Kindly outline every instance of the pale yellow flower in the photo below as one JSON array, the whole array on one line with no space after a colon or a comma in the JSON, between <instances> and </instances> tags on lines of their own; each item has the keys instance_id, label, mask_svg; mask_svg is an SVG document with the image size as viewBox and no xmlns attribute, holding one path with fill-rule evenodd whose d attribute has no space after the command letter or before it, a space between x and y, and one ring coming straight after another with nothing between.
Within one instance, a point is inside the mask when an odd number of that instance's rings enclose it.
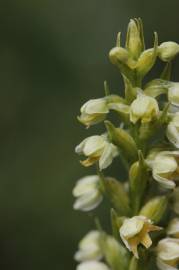
<instances>
[{"instance_id":1,"label":"pale yellow flower","mask_svg":"<svg viewBox=\"0 0 179 270\"><path fill-rule=\"evenodd\" d=\"M169 238L165 238L158 243L157 250L157 265L160 270L176 270L178 269L177 266L179 262L179 239Z\"/></svg>"},{"instance_id":2,"label":"pale yellow flower","mask_svg":"<svg viewBox=\"0 0 179 270\"><path fill-rule=\"evenodd\" d=\"M152 152L147 158L147 162L152 171L153 178L158 182L165 188L169 189L173 189L176 185L174 181L177 181L179 178L179 151L155 151L157 152Z\"/></svg>"},{"instance_id":3,"label":"pale yellow flower","mask_svg":"<svg viewBox=\"0 0 179 270\"><path fill-rule=\"evenodd\" d=\"M102 254L100 246L100 239L101 235L99 231L91 231L80 241L79 245L79 249L75 254L74 258L78 261L84 261L99 260L102 258Z\"/></svg>"},{"instance_id":4,"label":"pale yellow flower","mask_svg":"<svg viewBox=\"0 0 179 270\"><path fill-rule=\"evenodd\" d=\"M160 230L161 228L152 224L151 220L143 216L133 216L135 217L125 219L124 223L123 224L120 229L120 235L122 240L128 249L133 252L134 256L138 259L138 252L137 248L139 244L141 244L145 247L148 248L152 245L152 241L149 235L149 232L156 231Z\"/></svg>"},{"instance_id":5,"label":"pale yellow flower","mask_svg":"<svg viewBox=\"0 0 179 270\"><path fill-rule=\"evenodd\" d=\"M177 148L179 148L179 112L177 113L176 113L170 123L168 124L166 133L167 137L172 144Z\"/></svg>"},{"instance_id":6,"label":"pale yellow flower","mask_svg":"<svg viewBox=\"0 0 179 270\"><path fill-rule=\"evenodd\" d=\"M100 181L99 176L95 175L90 175L92 176L87 176L80 179L76 184L73 190L73 194L76 199L76 200L73 206L75 210L88 211L95 209L101 202L103 198L99 185L100 185Z\"/></svg>"},{"instance_id":7,"label":"pale yellow flower","mask_svg":"<svg viewBox=\"0 0 179 270\"><path fill-rule=\"evenodd\" d=\"M85 261L87 262L83 262L77 266L76 270L110 270L107 265L101 262L93 261Z\"/></svg>"},{"instance_id":8,"label":"pale yellow flower","mask_svg":"<svg viewBox=\"0 0 179 270\"><path fill-rule=\"evenodd\" d=\"M95 135L97 136L92 136L87 138L80 143L75 149L76 153L83 154L88 157L86 160L80 162L87 167L92 165L96 162L99 161L99 166L100 170L107 168L112 162L113 159L118 155L118 151L117 147L108 141L105 135Z\"/></svg>"},{"instance_id":9,"label":"pale yellow flower","mask_svg":"<svg viewBox=\"0 0 179 270\"><path fill-rule=\"evenodd\" d=\"M100 122L104 120L106 116L106 115L109 111L107 101L108 100L104 97L105 98L94 99L90 100L84 104L81 108L81 114L78 118L78 120L82 123L87 126L90 126Z\"/></svg>"},{"instance_id":10,"label":"pale yellow flower","mask_svg":"<svg viewBox=\"0 0 179 270\"><path fill-rule=\"evenodd\" d=\"M141 120L142 123L147 123L153 120L157 117L159 113L159 109L157 101L152 97L147 96L140 93L137 97L132 103L130 109L130 121L134 123L134 125L137 121Z\"/></svg>"},{"instance_id":11,"label":"pale yellow flower","mask_svg":"<svg viewBox=\"0 0 179 270\"><path fill-rule=\"evenodd\" d=\"M170 101L172 105L179 106L179 83L177 82L172 82L170 85L170 86L168 90L168 100Z\"/></svg>"}]
</instances>

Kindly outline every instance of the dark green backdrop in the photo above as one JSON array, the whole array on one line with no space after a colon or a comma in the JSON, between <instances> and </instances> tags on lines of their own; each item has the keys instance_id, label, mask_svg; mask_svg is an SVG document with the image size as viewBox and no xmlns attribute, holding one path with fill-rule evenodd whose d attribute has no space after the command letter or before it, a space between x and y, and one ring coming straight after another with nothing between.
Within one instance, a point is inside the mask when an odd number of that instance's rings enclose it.
<instances>
[{"instance_id":1,"label":"dark green backdrop","mask_svg":"<svg viewBox=\"0 0 179 270\"><path fill-rule=\"evenodd\" d=\"M171 40L179 41L179 1L153 0L148 1L142 0L42 0L1 1L0 10L0 269L5 270L37 270L71 270L76 268L72 258L79 239L93 224L92 218L72 210L73 199L71 193L75 181L86 173L91 173L94 169L86 170L81 167L74 152L74 147L81 139L90 134L96 132L96 128L87 131L75 120L81 105L90 98L103 96L103 82L106 78L116 93L122 90L121 79L114 67L110 65L107 55L109 50L115 44L116 32L125 30L130 17L141 16L144 20L147 45L152 46L152 31L158 31L160 41ZM179 80L179 60L175 65L174 79ZM103 223L108 217L108 213L104 207L101 211ZM121 172L116 165L115 170Z\"/></svg>"}]
</instances>

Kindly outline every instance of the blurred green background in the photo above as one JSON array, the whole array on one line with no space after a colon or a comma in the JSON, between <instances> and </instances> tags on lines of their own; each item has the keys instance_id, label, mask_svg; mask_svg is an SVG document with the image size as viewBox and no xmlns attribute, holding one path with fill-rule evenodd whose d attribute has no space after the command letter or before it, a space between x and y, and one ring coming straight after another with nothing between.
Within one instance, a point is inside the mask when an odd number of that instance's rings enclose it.
<instances>
[{"instance_id":1,"label":"blurred green background","mask_svg":"<svg viewBox=\"0 0 179 270\"><path fill-rule=\"evenodd\" d=\"M86 174L94 173L93 169L85 169L80 166L78 158L74 153L74 147L85 137L96 132L96 127L86 130L77 122L76 117L79 113L80 106L89 99L103 96L103 81L107 79L115 94L122 90L122 83L117 71L109 62L107 57L109 49L114 46L117 32L122 30L125 35L127 23L130 18L140 16L144 19L146 42L151 47L154 30L158 32L160 42L171 40L179 41L179 4L178 0L152 0L148 1L140 0L73 0L43 0L9 1L1 1L0 16L0 266L2 270L11 269L42 270L70 270L75 269L73 254L77 246L78 241L93 225L93 219L85 214L73 211L72 207L73 201L71 191L77 179ZM174 79L179 81L179 60L174 65ZM104 207L100 209L103 223L107 223L108 212ZM117 162L113 170L120 173Z\"/></svg>"}]
</instances>

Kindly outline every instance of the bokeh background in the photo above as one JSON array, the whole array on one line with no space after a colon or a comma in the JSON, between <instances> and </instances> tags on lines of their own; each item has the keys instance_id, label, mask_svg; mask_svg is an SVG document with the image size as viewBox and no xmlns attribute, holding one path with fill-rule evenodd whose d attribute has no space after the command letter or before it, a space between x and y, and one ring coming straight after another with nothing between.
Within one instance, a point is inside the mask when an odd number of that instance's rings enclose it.
<instances>
[{"instance_id":1,"label":"bokeh background","mask_svg":"<svg viewBox=\"0 0 179 270\"><path fill-rule=\"evenodd\" d=\"M0 269L5 270L17 269L36 270L70 270L75 269L73 254L77 246L78 240L94 225L93 217L78 213L72 210L73 199L71 193L72 188L76 180L85 174L94 173L93 169L85 169L80 166L78 158L74 153L74 146L87 136L96 132L96 127L86 131L76 120L80 107L86 100L103 96L103 81L107 79L114 93L119 93L123 88L118 71L108 62L108 50L114 46L117 32L123 31L123 39L129 18L139 16L143 18L145 29L146 42L149 47L152 45L153 31L158 31L160 42L171 40L179 41L179 0L164 0L89 0L23 0L1 1L0 10ZM107 222L109 213L103 206L100 210L101 219L104 226L108 226ZM179 80L179 58L174 64L174 80ZM120 174L120 170L116 163L112 169ZM156 70L160 68L160 63Z\"/></svg>"}]
</instances>

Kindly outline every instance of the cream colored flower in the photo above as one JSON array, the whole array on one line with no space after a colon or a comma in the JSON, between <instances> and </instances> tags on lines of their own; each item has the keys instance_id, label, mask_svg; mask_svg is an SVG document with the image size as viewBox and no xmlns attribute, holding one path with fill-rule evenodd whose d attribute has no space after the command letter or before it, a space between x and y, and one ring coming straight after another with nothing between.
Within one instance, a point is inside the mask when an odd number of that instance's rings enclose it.
<instances>
[{"instance_id":1,"label":"cream colored flower","mask_svg":"<svg viewBox=\"0 0 179 270\"><path fill-rule=\"evenodd\" d=\"M151 220L143 216L133 216L135 217L125 219L125 220L123 224L120 229L120 235L124 243L129 250L132 251L135 257L138 258L138 253L137 248L139 244L141 244L145 247L148 248L152 245L152 241L149 235L149 232L156 231L160 230L162 228L152 225L152 224Z\"/></svg>"},{"instance_id":2,"label":"cream colored flower","mask_svg":"<svg viewBox=\"0 0 179 270\"><path fill-rule=\"evenodd\" d=\"M139 120L141 120L142 123L147 123L155 119L159 113L159 109L157 101L152 97L147 96L142 94L139 94L136 99L132 102L130 109L130 121L134 123L134 124Z\"/></svg>"},{"instance_id":3,"label":"cream colored flower","mask_svg":"<svg viewBox=\"0 0 179 270\"><path fill-rule=\"evenodd\" d=\"M176 238L179 238L179 218L175 218L171 220L167 229L167 234Z\"/></svg>"},{"instance_id":4,"label":"cream colored flower","mask_svg":"<svg viewBox=\"0 0 179 270\"><path fill-rule=\"evenodd\" d=\"M157 265L160 270L176 270L178 269L177 266L179 262L179 239L167 238L165 238L158 243L157 250Z\"/></svg>"},{"instance_id":5,"label":"cream colored flower","mask_svg":"<svg viewBox=\"0 0 179 270\"><path fill-rule=\"evenodd\" d=\"M169 189L173 189L176 185L174 181L177 181L179 178L179 151L163 151L159 152L152 152L147 158L147 162L149 166L152 170L153 178L157 181L165 188Z\"/></svg>"},{"instance_id":6,"label":"cream colored flower","mask_svg":"<svg viewBox=\"0 0 179 270\"><path fill-rule=\"evenodd\" d=\"M80 241L79 245L79 249L74 256L75 260L80 261L99 260L102 258L102 254L100 246L100 239L101 235L99 231L91 231Z\"/></svg>"},{"instance_id":7,"label":"cream colored flower","mask_svg":"<svg viewBox=\"0 0 179 270\"><path fill-rule=\"evenodd\" d=\"M175 188L173 193L174 203L173 208L175 212L175 213L179 215L179 187L178 187L176 188Z\"/></svg>"},{"instance_id":8,"label":"cream colored flower","mask_svg":"<svg viewBox=\"0 0 179 270\"><path fill-rule=\"evenodd\" d=\"M76 200L73 206L75 210L88 211L92 210L98 206L101 202L103 197L99 187L100 181L99 177L96 175L90 175L92 176L87 176L79 180L76 184L75 188L73 190L73 194L75 198L76 196Z\"/></svg>"},{"instance_id":9,"label":"cream colored flower","mask_svg":"<svg viewBox=\"0 0 179 270\"><path fill-rule=\"evenodd\" d=\"M170 85L170 86L168 90L168 100L170 101L172 105L179 106L179 83L177 82L172 82Z\"/></svg>"},{"instance_id":10,"label":"cream colored flower","mask_svg":"<svg viewBox=\"0 0 179 270\"><path fill-rule=\"evenodd\" d=\"M101 262L93 261L86 261L88 262L84 262L78 265L76 269L77 270L110 270L107 265Z\"/></svg>"},{"instance_id":11,"label":"cream colored flower","mask_svg":"<svg viewBox=\"0 0 179 270\"><path fill-rule=\"evenodd\" d=\"M81 108L81 114L78 118L78 120L82 123L87 126L90 126L100 122L104 120L106 116L106 115L109 111L107 101L108 100L104 97L105 98L94 99L90 100L84 104Z\"/></svg>"},{"instance_id":12,"label":"cream colored flower","mask_svg":"<svg viewBox=\"0 0 179 270\"><path fill-rule=\"evenodd\" d=\"M163 42L158 48L158 55L161 60L167 62L171 61L179 52L179 46L176 42L172 42L170 41L168 42Z\"/></svg>"},{"instance_id":13,"label":"cream colored flower","mask_svg":"<svg viewBox=\"0 0 179 270\"><path fill-rule=\"evenodd\" d=\"M92 136L87 138L80 143L75 149L76 153L83 154L88 157L87 159L81 162L85 167L92 166L95 162L99 161L99 166L100 170L107 168L112 162L113 158L115 158L118 154L118 148L108 141L105 135L95 135L97 136Z\"/></svg>"},{"instance_id":14,"label":"cream colored flower","mask_svg":"<svg viewBox=\"0 0 179 270\"><path fill-rule=\"evenodd\" d=\"M175 114L172 120L168 125L166 133L167 137L172 144L177 148L179 148L179 112Z\"/></svg>"}]
</instances>

